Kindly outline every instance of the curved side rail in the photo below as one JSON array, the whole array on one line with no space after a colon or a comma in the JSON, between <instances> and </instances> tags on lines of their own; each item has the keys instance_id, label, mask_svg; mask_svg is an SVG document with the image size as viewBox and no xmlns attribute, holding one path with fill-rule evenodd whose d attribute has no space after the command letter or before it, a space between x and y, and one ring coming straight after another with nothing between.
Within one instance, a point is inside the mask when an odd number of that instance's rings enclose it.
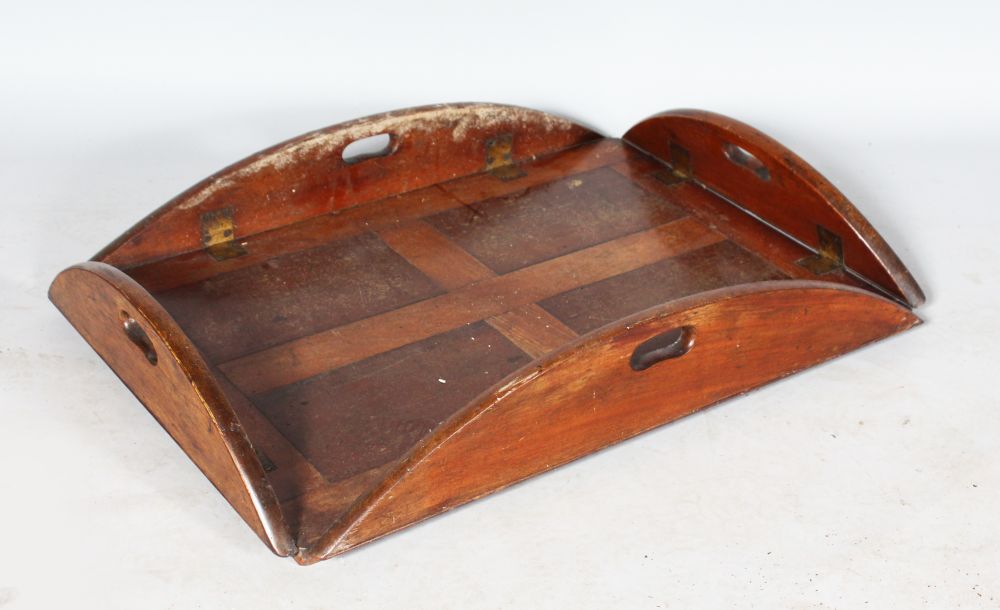
<instances>
[{"instance_id":1,"label":"curved side rail","mask_svg":"<svg viewBox=\"0 0 1000 610\"><path fill-rule=\"evenodd\" d=\"M484 170L496 170L520 161L564 149L602 136L568 120L542 112L511 106L488 104L446 104L401 110L354 120L309 133L261 151L218 172L166 203L95 255L94 259L124 268L207 247L213 239L229 241L369 201L385 198ZM376 137L359 154L350 157L349 144Z\"/></svg>"},{"instance_id":2,"label":"curved side rail","mask_svg":"<svg viewBox=\"0 0 1000 610\"><path fill-rule=\"evenodd\" d=\"M776 281L750 284L697 294L604 328L509 378L445 423L407 457L376 489L358 503L315 544L295 557L302 563L316 562L678 418L910 327L920 321L906 307L866 291L827 282Z\"/></svg>"},{"instance_id":3,"label":"curved side rail","mask_svg":"<svg viewBox=\"0 0 1000 610\"><path fill-rule=\"evenodd\" d=\"M817 252L815 260L803 262L818 275L841 266L853 271L890 294L914 307L924 302L924 295L912 276L884 239L850 201L814 168L778 142L752 127L725 116L699 110L677 110L656 115L635 125L623 136L624 140L671 165L678 180L691 179L724 197Z\"/></svg>"},{"instance_id":4,"label":"curved side rail","mask_svg":"<svg viewBox=\"0 0 1000 610\"><path fill-rule=\"evenodd\" d=\"M261 463L229 403L197 350L165 310L139 284L117 269L100 262L87 262L67 269L58 275L49 291L50 299L167 431L264 542L278 555L285 556L296 553L297 549Z\"/></svg>"}]
</instances>

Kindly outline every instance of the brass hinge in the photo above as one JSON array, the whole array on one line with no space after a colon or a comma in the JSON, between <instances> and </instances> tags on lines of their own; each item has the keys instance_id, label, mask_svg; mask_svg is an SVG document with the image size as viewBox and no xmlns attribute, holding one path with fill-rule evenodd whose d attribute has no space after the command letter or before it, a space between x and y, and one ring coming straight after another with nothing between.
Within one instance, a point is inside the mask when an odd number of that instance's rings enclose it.
<instances>
[{"instance_id":1,"label":"brass hinge","mask_svg":"<svg viewBox=\"0 0 1000 610\"><path fill-rule=\"evenodd\" d=\"M486 152L485 156L486 170L499 179L506 181L515 179L524 176L525 172L514 164L512 155L513 143L513 134L503 134L490 139L486 143Z\"/></svg>"},{"instance_id":2,"label":"brass hinge","mask_svg":"<svg viewBox=\"0 0 1000 610\"><path fill-rule=\"evenodd\" d=\"M807 269L816 275L824 275L844 268L844 257L841 237L820 225L816 225L819 241L819 246L815 254L798 260L797 264Z\"/></svg>"},{"instance_id":3,"label":"brass hinge","mask_svg":"<svg viewBox=\"0 0 1000 610\"><path fill-rule=\"evenodd\" d=\"M653 173L653 177L667 185L673 185L685 182L691 179L693 175L691 164L690 153L684 148L672 141L669 144L670 168L659 170Z\"/></svg>"},{"instance_id":4,"label":"brass hinge","mask_svg":"<svg viewBox=\"0 0 1000 610\"><path fill-rule=\"evenodd\" d=\"M229 259L247 254L246 248L235 239L236 231L232 207L228 207L201 214L201 229L202 241L209 254L218 261Z\"/></svg>"}]
</instances>

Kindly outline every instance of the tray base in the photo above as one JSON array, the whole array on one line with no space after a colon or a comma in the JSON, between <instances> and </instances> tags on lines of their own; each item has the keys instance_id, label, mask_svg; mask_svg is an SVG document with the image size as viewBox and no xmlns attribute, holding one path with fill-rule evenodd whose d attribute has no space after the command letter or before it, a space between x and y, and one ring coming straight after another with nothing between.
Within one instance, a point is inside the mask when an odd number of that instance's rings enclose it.
<instances>
[{"instance_id":1,"label":"tray base","mask_svg":"<svg viewBox=\"0 0 1000 610\"><path fill-rule=\"evenodd\" d=\"M241 254L220 260L203 250L127 270L130 275L150 290L207 358L258 451L300 546L307 546L432 430L509 374L585 334L636 313L694 293L745 283L812 276L793 262L809 253L694 184L664 179L663 165L617 140L597 140L523 165L514 180L488 173L473 175L259 234L240 241Z\"/></svg>"}]
</instances>

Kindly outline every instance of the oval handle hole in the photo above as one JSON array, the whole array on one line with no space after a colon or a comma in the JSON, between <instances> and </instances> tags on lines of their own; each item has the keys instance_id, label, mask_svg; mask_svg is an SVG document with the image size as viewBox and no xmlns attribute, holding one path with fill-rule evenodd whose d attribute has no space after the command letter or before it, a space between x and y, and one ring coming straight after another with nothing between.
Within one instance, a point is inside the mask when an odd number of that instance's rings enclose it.
<instances>
[{"instance_id":1,"label":"oval handle hole","mask_svg":"<svg viewBox=\"0 0 1000 610\"><path fill-rule=\"evenodd\" d=\"M393 152L392 143L392 137L387 133L383 133L356 140L348 144L342 151L342 158L345 163L350 164L373 158L385 156Z\"/></svg>"},{"instance_id":2,"label":"oval handle hole","mask_svg":"<svg viewBox=\"0 0 1000 610\"><path fill-rule=\"evenodd\" d=\"M140 349L148 362L155 366L158 362L158 357L147 334L140 324L126 312L122 311L120 314L123 325L123 331L130 341Z\"/></svg>"},{"instance_id":3,"label":"oval handle hole","mask_svg":"<svg viewBox=\"0 0 1000 610\"><path fill-rule=\"evenodd\" d=\"M630 367L636 371L641 371L665 360L681 357L690 351L694 343L694 328L689 326L685 326L666 331L642 343L636 347L630 360Z\"/></svg>"},{"instance_id":4,"label":"oval handle hole","mask_svg":"<svg viewBox=\"0 0 1000 610\"><path fill-rule=\"evenodd\" d=\"M766 181L770 181L770 174L768 168L755 156L745 149L735 144L728 143L723 146L724 154L729 161L748 170L753 172L759 179Z\"/></svg>"}]
</instances>

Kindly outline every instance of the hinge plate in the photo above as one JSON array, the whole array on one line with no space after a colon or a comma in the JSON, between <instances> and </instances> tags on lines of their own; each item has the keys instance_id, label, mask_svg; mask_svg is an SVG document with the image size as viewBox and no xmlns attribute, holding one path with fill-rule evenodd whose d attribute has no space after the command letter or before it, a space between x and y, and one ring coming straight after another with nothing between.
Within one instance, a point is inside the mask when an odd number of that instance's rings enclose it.
<instances>
[{"instance_id":1,"label":"hinge plate","mask_svg":"<svg viewBox=\"0 0 1000 610\"><path fill-rule=\"evenodd\" d=\"M816 275L823 275L845 268L841 237L821 225L817 225L817 230L819 241L819 246L815 254L798 260L797 264L807 269Z\"/></svg>"},{"instance_id":2,"label":"hinge plate","mask_svg":"<svg viewBox=\"0 0 1000 610\"><path fill-rule=\"evenodd\" d=\"M204 213L201 217L201 229L202 241L209 254L218 261L229 259L247 254L245 247L235 240L236 231L232 206Z\"/></svg>"},{"instance_id":3,"label":"hinge plate","mask_svg":"<svg viewBox=\"0 0 1000 610\"><path fill-rule=\"evenodd\" d=\"M505 181L512 180L524 176L525 172L514 164L512 155L513 145L513 134L503 134L490 139L486 143L486 151L485 158L486 170L499 179Z\"/></svg>"},{"instance_id":4,"label":"hinge plate","mask_svg":"<svg viewBox=\"0 0 1000 610\"><path fill-rule=\"evenodd\" d=\"M692 178L691 160L689 151L672 141L669 143L670 163L670 168L659 170L653 173L653 177L667 185L673 185L685 182Z\"/></svg>"}]
</instances>

